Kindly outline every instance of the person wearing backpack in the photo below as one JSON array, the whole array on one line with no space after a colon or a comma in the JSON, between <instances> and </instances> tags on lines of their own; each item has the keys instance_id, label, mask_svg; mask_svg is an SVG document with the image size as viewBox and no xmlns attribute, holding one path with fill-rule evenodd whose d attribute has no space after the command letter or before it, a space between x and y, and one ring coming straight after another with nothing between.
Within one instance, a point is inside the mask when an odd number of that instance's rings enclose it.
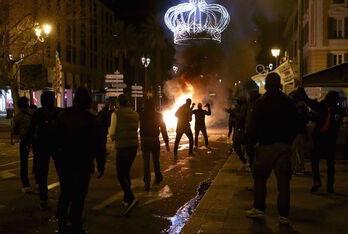
<instances>
[{"instance_id":1,"label":"person wearing backpack","mask_svg":"<svg viewBox=\"0 0 348 234\"><path fill-rule=\"evenodd\" d=\"M19 112L14 114L13 123L13 131L15 135L19 135L20 139L19 149L20 153L20 175L22 183L22 193L26 193L30 192L30 184L28 174L28 165L29 151L27 135L33 113L33 112L29 107L29 101L27 97L23 96L18 99L18 104Z\"/></svg>"},{"instance_id":2,"label":"person wearing backpack","mask_svg":"<svg viewBox=\"0 0 348 234\"><path fill-rule=\"evenodd\" d=\"M334 165L335 163L336 143L340 126L342 122L342 111L339 93L335 91L329 91L323 101L318 102L309 98L302 87L299 91L302 98L306 105L310 107L314 113L312 121L316 123L313 134L313 147L311 153L311 158L313 177L313 185L310 192L317 192L322 185L321 180L319 166L319 161L321 156L326 156L327 168L327 193L334 193L334 177L335 169Z\"/></svg>"},{"instance_id":3,"label":"person wearing backpack","mask_svg":"<svg viewBox=\"0 0 348 234\"><path fill-rule=\"evenodd\" d=\"M49 166L51 156L54 162L57 173L58 175L59 167L57 160L57 120L60 109L55 106L55 93L50 91L44 91L41 96L41 101L42 107L36 110L31 121L28 135L29 143L32 144L35 161L36 161L35 174L39 187L40 205L42 209L48 209L48 202L47 204L48 196L47 181Z\"/></svg>"}]
</instances>

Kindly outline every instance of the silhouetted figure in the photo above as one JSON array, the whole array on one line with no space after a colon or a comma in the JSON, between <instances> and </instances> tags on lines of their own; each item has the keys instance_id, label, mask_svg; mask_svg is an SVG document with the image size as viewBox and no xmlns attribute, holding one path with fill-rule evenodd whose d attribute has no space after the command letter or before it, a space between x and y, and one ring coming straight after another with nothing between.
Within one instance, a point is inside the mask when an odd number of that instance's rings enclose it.
<instances>
[{"instance_id":1,"label":"silhouetted figure","mask_svg":"<svg viewBox=\"0 0 348 234\"><path fill-rule=\"evenodd\" d=\"M102 133L102 137L105 154L107 154L107 140L108 130L110 126L111 122L111 118L112 112L110 109L110 104L107 102L100 112L98 112L97 118L98 122L101 127Z\"/></svg>"},{"instance_id":2,"label":"silhouetted figure","mask_svg":"<svg viewBox=\"0 0 348 234\"><path fill-rule=\"evenodd\" d=\"M190 107L192 100L188 98L185 104L180 107L175 114L175 115L178 119L177 123L176 136L174 148L174 159L177 159L178 148L182 135L184 134L188 137L189 141L189 155L193 156L193 135L191 130L190 123L192 120L192 111Z\"/></svg>"},{"instance_id":3,"label":"silhouetted figure","mask_svg":"<svg viewBox=\"0 0 348 234\"><path fill-rule=\"evenodd\" d=\"M234 127L235 132L233 136L233 148L236 153L242 162L243 164L242 169L246 169L247 160L244 155L245 152L242 148L243 145L246 145L245 126L247 111L248 108L247 103L245 97L239 97L237 100L237 104L238 104L235 110L236 121L235 122L235 129Z\"/></svg>"},{"instance_id":4,"label":"silhouetted figure","mask_svg":"<svg viewBox=\"0 0 348 234\"><path fill-rule=\"evenodd\" d=\"M229 115L228 126L229 131L228 132L228 138L230 138L232 134L232 138L233 140L233 136L235 132L235 111L236 107L233 103L229 109L226 109L226 111Z\"/></svg>"},{"instance_id":5,"label":"silhouetted figure","mask_svg":"<svg viewBox=\"0 0 348 234\"><path fill-rule=\"evenodd\" d=\"M158 184L164 179L160 170L160 164L159 160L160 154L160 147L159 134L161 131L168 153L170 149L169 146L169 140L165 123L164 123L162 114L155 110L155 104L153 99L148 99L145 103L143 112L140 115L140 126L141 146L143 154L144 164L144 176L145 190L149 192L151 180L150 167L150 154L152 153L153 162L153 166L155 174L155 183Z\"/></svg>"},{"instance_id":6,"label":"silhouetted figure","mask_svg":"<svg viewBox=\"0 0 348 234\"><path fill-rule=\"evenodd\" d=\"M15 135L19 135L20 139L19 149L20 155L20 175L22 183L22 192L26 193L30 191L30 184L28 174L28 162L29 152L28 141L27 137L30 124L33 113L29 106L29 101L27 97L23 96L18 99L18 106L19 110L17 114L16 112L13 119L13 131Z\"/></svg>"},{"instance_id":7,"label":"silhouetted figure","mask_svg":"<svg viewBox=\"0 0 348 234\"><path fill-rule=\"evenodd\" d=\"M264 218L266 191L266 183L273 169L277 178L278 190L278 202L279 220L280 224L289 225L290 193L291 163L290 159L291 155L292 142L297 132L297 113L295 103L287 96L281 90L280 76L276 73L271 72L266 76L266 92L261 98L257 100L252 118L250 130L252 129L251 135L259 145L253 168L254 184L254 201L253 208L245 213L250 218Z\"/></svg>"},{"instance_id":8,"label":"silhouetted figure","mask_svg":"<svg viewBox=\"0 0 348 234\"><path fill-rule=\"evenodd\" d=\"M131 185L130 170L134 160L136 156L138 145L138 133L139 117L138 113L134 111L131 107L127 96L123 94L118 97L119 108L113 113L111 118L110 135L111 139L115 140L116 156L116 161L117 173L118 179L122 188L124 192L124 202L126 206L124 214L127 214L135 205L137 201L134 196L131 190Z\"/></svg>"},{"instance_id":9,"label":"silhouetted figure","mask_svg":"<svg viewBox=\"0 0 348 234\"><path fill-rule=\"evenodd\" d=\"M59 114L58 123L58 127L59 133L58 138L59 156L59 163L60 169L59 173L60 181L60 188L61 188L58 206L58 212L59 233L65 233L68 215L68 209L70 206L70 216L72 224L73 233L84 233L82 226L82 218L84 203L88 191L88 187L90 179L90 175L94 172L94 158L97 162L97 167L99 174L99 178L104 174L105 156L103 149L100 133L96 118L90 111L92 101L86 88L77 88L73 102L73 107L66 109Z\"/></svg>"},{"instance_id":10,"label":"silhouetted figure","mask_svg":"<svg viewBox=\"0 0 348 234\"><path fill-rule=\"evenodd\" d=\"M206 147L209 148L208 137L206 129L205 121L205 117L206 115L209 116L211 115L211 111L210 104L206 104L206 106L208 109L208 111L202 109L202 105L200 102L198 105L198 109L193 110L192 112L195 116L195 147L198 148L198 139L200 131L201 131L204 137Z\"/></svg>"},{"instance_id":11,"label":"silhouetted figure","mask_svg":"<svg viewBox=\"0 0 348 234\"><path fill-rule=\"evenodd\" d=\"M322 185L320 175L319 164L320 156L326 156L327 166L327 192L332 193L334 192L335 157L336 149L336 143L340 126L342 122L342 111L339 93L335 91L329 91L323 101L319 102L308 98L303 88L298 90L302 95L304 102L315 112L312 120L316 123L313 134L313 146L311 154L311 158L313 177L313 186L310 192L316 192Z\"/></svg>"},{"instance_id":12,"label":"silhouetted figure","mask_svg":"<svg viewBox=\"0 0 348 234\"><path fill-rule=\"evenodd\" d=\"M48 198L47 179L48 175L50 156L53 160L56 168L57 173L59 173L59 168L57 160L57 142L58 128L57 124L59 109L55 107L55 92L46 91L41 94L41 101L42 107L36 110L31 121L28 138L30 143L33 147L34 159L36 164L35 169L35 174L37 182L39 186L40 204L42 209L46 209L48 206L47 202Z\"/></svg>"}]
</instances>

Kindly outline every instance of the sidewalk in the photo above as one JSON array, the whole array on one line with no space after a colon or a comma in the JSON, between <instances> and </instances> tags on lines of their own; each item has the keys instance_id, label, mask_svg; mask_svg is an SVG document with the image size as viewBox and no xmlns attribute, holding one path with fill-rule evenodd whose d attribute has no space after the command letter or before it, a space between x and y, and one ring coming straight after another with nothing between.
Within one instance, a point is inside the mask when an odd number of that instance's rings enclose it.
<instances>
[{"instance_id":1,"label":"sidewalk","mask_svg":"<svg viewBox=\"0 0 348 234\"><path fill-rule=\"evenodd\" d=\"M348 233L348 161L336 161L336 175L335 194L331 195L326 193L325 186L325 182L322 190L314 195L309 192L312 182L310 172L308 175L300 177L293 177L291 183L291 211L290 218L292 222L291 227L278 226L277 198L277 188L275 176L272 174L267 185L268 193L266 201L266 217L265 221L261 221L245 218L245 210L252 208L253 192L248 191L246 188L252 185L252 178L250 173L246 172L239 172L238 169L241 165L235 155L232 155L220 171L215 180L201 201L188 222L183 229L181 233L294 233ZM326 180L326 168L325 161L322 161L320 166L322 170L322 177L324 183ZM310 163L306 162L306 169L310 171Z\"/></svg>"}]
</instances>

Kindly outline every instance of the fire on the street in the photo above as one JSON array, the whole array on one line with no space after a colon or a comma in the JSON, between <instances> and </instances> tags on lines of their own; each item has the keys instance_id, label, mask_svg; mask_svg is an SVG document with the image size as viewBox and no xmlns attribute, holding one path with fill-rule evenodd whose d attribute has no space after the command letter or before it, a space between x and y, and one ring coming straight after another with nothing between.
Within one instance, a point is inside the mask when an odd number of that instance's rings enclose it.
<instances>
[{"instance_id":1,"label":"fire on the street","mask_svg":"<svg viewBox=\"0 0 348 234\"><path fill-rule=\"evenodd\" d=\"M177 123L177 119L175 115L175 114L179 107L185 104L187 98L191 98L192 99L194 95L194 89L192 85L186 82L186 90L181 92L181 94L178 94L175 98L175 102L172 107L163 111L163 115L164 121L168 130L168 131L172 132L175 131Z\"/></svg>"}]
</instances>

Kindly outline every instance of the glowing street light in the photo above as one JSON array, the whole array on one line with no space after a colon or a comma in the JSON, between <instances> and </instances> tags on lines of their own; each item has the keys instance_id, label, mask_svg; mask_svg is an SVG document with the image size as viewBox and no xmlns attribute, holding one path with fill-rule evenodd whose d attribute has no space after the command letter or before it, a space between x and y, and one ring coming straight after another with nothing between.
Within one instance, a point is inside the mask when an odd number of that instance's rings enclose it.
<instances>
[{"instance_id":1,"label":"glowing street light","mask_svg":"<svg viewBox=\"0 0 348 234\"><path fill-rule=\"evenodd\" d=\"M172 68L175 75L177 73L178 69L178 67L174 65Z\"/></svg>"},{"instance_id":2,"label":"glowing street light","mask_svg":"<svg viewBox=\"0 0 348 234\"><path fill-rule=\"evenodd\" d=\"M51 31L51 25L47 24L40 25L39 23L36 23L34 30L38 40L41 42L44 42L45 40L49 35Z\"/></svg>"},{"instance_id":3,"label":"glowing street light","mask_svg":"<svg viewBox=\"0 0 348 234\"><path fill-rule=\"evenodd\" d=\"M274 49L271 49L271 52L274 58L275 56L276 59L276 67L278 67L278 58L280 54L280 49L276 48L272 48Z\"/></svg>"},{"instance_id":4,"label":"glowing street light","mask_svg":"<svg viewBox=\"0 0 348 234\"><path fill-rule=\"evenodd\" d=\"M47 35L49 35L51 31L51 25L45 24L43 26L44 33Z\"/></svg>"},{"instance_id":5,"label":"glowing street light","mask_svg":"<svg viewBox=\"0 0 348 234\"><path fill-rule=\"evenodd\" d=\"M142 63L145 69L145 83L144 81L145 85L145 92L147 95L147 69L150 64L151 60L151 59L147 57L147 58L143 56L141 59L141 63Z\"/></svg>"}]
</instances>

